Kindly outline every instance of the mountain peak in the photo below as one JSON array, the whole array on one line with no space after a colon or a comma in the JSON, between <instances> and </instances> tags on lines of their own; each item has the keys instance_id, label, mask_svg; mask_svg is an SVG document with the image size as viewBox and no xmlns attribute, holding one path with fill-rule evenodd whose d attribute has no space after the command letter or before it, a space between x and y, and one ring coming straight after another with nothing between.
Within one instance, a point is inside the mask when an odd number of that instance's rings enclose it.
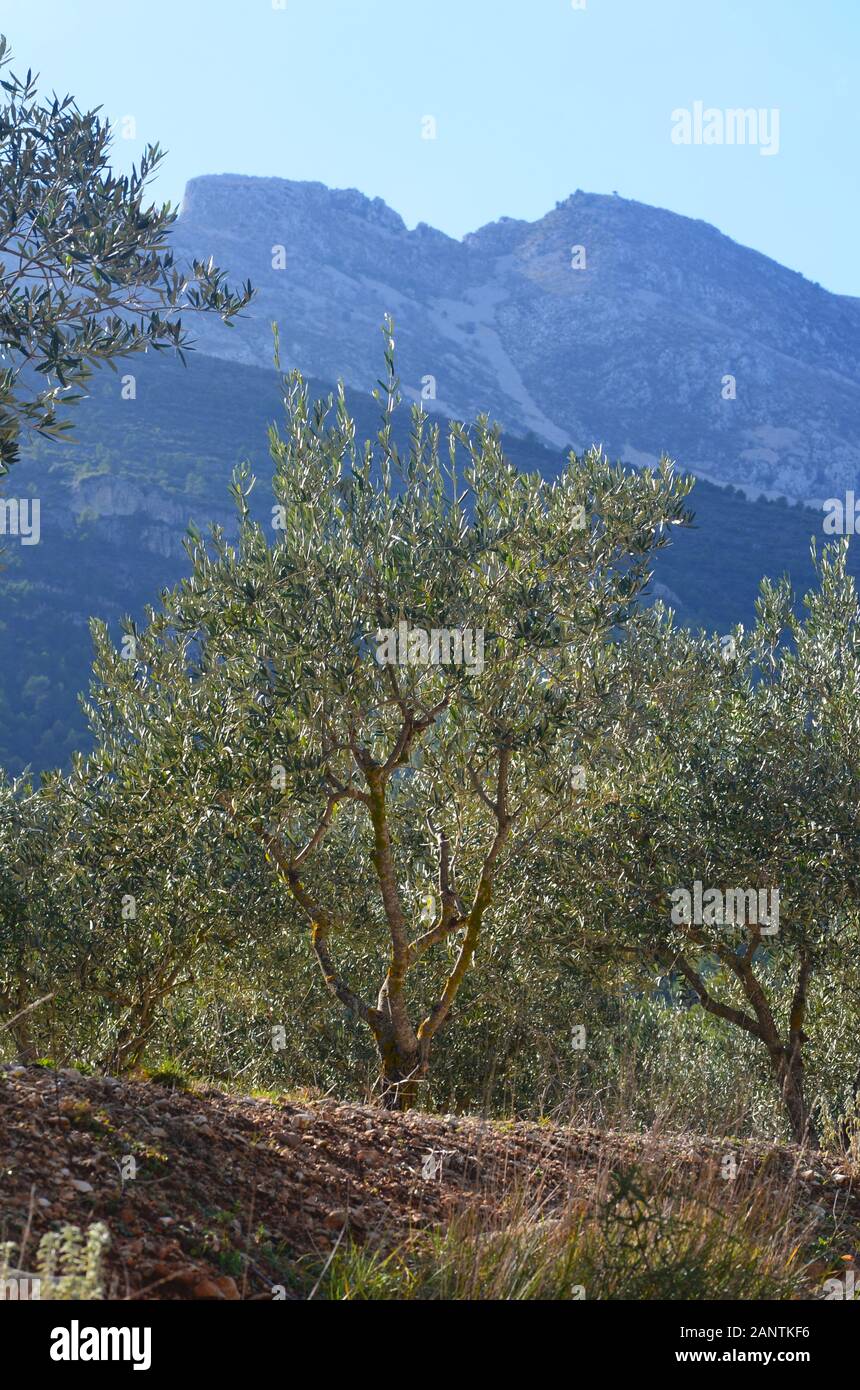
<instances>
[{"instance_id":1,"label":"mountain peak","mask_svg":"<svg viewBox=\"0 0 860 1390\"><path fill-rule=\"evenodd\" d=\"M860 304L831 294L765 256L738 244L708 223L622 197L576 190L535 221L504 216L457 240L422 222L413 231L382 199L318 183L227 174L191 180L174 236L179 255L210 255L236 279L251 278L260 291L246 316L229 335L204 320L194 326L203 352L266 366L271 362L271 320L281 324L282 361L318 378L368 390L379 374L379 325L387 312L395 317L399 369L405 392L441 414L463 418L484 410L512 431L531 432L555 446L602 441L610 453L637 463L669 453L687 470L753 491L819 500L854 486L860 463Z\"/></svg>"},{"instance_id":2,"label":"mountain peak","mask_svg":"<svg viewBox=\"0 0 860 1390\"><path fill-rule=\"evenodd\" d=\"M252 211L268 217L277 207L288 213L304 210L310 213L335 210L396 231L405 231L404 220L379 197L370 198L357 189L330 189L321 182L292 180L278 177L251 176L228 173L198 176L188 181L185 188L181 211L185 224L197 222L230 205L242 212Z\"/></svg>"}]
</instances>

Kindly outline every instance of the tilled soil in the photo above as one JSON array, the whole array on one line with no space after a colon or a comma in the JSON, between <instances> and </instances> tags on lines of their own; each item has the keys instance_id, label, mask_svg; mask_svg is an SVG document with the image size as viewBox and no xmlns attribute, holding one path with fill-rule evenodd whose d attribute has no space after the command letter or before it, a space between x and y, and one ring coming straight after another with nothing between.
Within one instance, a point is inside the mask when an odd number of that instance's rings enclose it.
<instances>
[{"instance_id":1,"label":"tilled soil","mask_svg":"<svg viewBox=\"0 0 860 1390\"><path fill-rule=\"evenodd\" d=\"M110 1229L106 1293L111 1298L222 1299L302 1297L295 1273L302 1261L322 1260L339 1239L393 1246L410 1233L444 1226L455 1212L468 1207L479 1221L492 1222L506 1198L517 1192L549 1213L567 1200L588 1200L611 1162L637 1162L647 1146L653 1163L654 1137L410 1112L404 1116L361 1105L240 1097L211 1090L171 1091L151 1081L129 1081L37 1067L0 1068L0 1238L24 1247L16 1264L30 1270L41 1235L68 1222L83 1228L98 1220ZM742 1147L742 1162L752 1172L764 1163L796 1181L802 1206L838 1203L850 1215L859 1175L832 1158L800 1156L789 1148ZM726 1144L681 1137L659 1139L675 1168L691 1179L717 1170Z\"/></svg>"}]
</instances>

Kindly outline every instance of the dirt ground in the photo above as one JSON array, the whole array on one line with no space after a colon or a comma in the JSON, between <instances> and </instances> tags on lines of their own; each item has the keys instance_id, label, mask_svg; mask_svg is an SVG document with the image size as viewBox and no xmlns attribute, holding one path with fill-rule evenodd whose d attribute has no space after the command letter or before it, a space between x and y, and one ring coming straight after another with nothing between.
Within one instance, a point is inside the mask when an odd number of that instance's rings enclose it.
<instances>
[{"instance_id":1,"label":"dirt ground","mask_svg":"<svg viewBox=\"0 0 860 1390\"><path fill-rule=\"evenodd\" d=\"M0 1238L24 1246L16 1264L30 1270L40 1236L65 1224L105 1223L111 1233L106 1297L164 1299L271 1299L277 1287L299 1297L291 1272L302 1259L323 1258L339 1238L393 1245L411 1232L442 1226L464 1206L490 1222L505 1197L516 1191L549 1210L566 1201L587 1199L613 1160L637 1162L654 1138L528 1123L499 1122L413 1112L402 1115L336 1101L241 1097L210 1090L169 1090L154 1081L126 1081L38 1067L0 1068ZM816 1211L839 1206L860 1233L860 1171L830 1157L742 1145L740 1163L752 1172L764 1163L796 1181L800 1204ZM658 1141L674 1165L694 1182L721 1163L725 1143L664 1135Z\"/></svg>"}]
</instances>

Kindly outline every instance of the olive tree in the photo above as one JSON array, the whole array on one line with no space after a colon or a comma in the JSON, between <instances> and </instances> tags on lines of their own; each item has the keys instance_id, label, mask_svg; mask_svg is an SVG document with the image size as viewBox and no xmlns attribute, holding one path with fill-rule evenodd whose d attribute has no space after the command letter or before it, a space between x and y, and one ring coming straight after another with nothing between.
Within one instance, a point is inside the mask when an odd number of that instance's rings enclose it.
<instances>
[{"instance_id":1,"label":"olive tree","mask_svg":"<svg viewBox=\"0 0 860 1390\"><path fill-rule=\"evenodd\" d=\"M18 1058L26 1063L38 1055L35 1037L55 990L53 943L57 934L59 860L64 839L62 817L28 781L9 781L0 771L0 1044L5 1043L4 1033L12 1039Z\"/></svg>"},{"instance_id":2,"label":"olive tree","mask_svg":"<svg viewBox=\"0 0 860 1390\"><path fill-rule=\"evenodd\" d=\"M92 758L76 758L70 777L50 780L43 795L64 807L68 830L58 897L71 924L54 967L67 996L52 1053L61 1047L119 1074L141 1063L166 1006L182 991L194 992L215 958L229 953L239 937L247 936L260 895L261 863L253 874L248 855L238 855L234 840L222 830L223 811L194 796L194 784L172 784L169 765L160 769L157 781L150 779L131 756L111 761L104 744ZM83 1018L75 1000L86 1001Z\"/></svg>"},{"instance_id":3,"label":"olive tree","mask_svg":"<svg viewBox=\"0 0 860 1390\"><path fill-rule=\"evenodd\" d=\"M148 205L145 190L164 157L157 145L149 145L129 176L116 175L110 167L111 126L94 111L82 112L69 95L40 101L32 72L21 78L9 72L10 51L0 35L0 82L6 97L0 108L0 477L18 458L22 429L30 428L50 438L62 438L71 426L60 410L78 400L94 366L145 350L182 349L189 344L179 313L215 312L229 325L254 293L249 283L234 293L211 260L197 261L185 272L175 268L167 234L177 215L170 205Z\"/></svg>"},{"instance_id":4,"label":"olive tree","mask_svg":"<svg viewBox=\"0 0 860 1390\"><path fill-rule=\"evenodd\" d=\"M581 787L583 749L605 722L613 635L630 617L669 526L687 519L682 503L689 486L668 463L632 475L596 450L570 459L556 482L518 473L504 457L499 430L481 416L472 428L454 424L445 442L420 408L413 409L407 449L396 443L394 420L399 395L389 335L378 437L359 446L341 387L336 400L312 406L298 373L286 380L287 430L271 432L275 503L271 536L249 516L247 470L233 481L241 518L239 540L190 538L191 574L134 638L136 662L124 661L102 636L96 669L102 741L151 769L147 775L211 798L239 838L253 836L305 918L327 990L371 1032L380 1058L386 1104L407 1106L429 1074L432 1048L481 945L501 870L535 843ZM364 942L365 984L346 977L338 960L338 937L347 934ZM371 910L358 922L352 914L350 882L371 886Z\"/></svg>"},{"instance_id":5,"label":"olive tree","mask_svg":"<svg viewBox=\"0 0 860 1390\"><path fill-rule=\"evenodd\" d=\"M232 839L210 823L224 814L190 797L173 794L168 782L155 789L135 773L131 760L119 768L102 758L77 759L70 777L51 773L37 790L26 783L0 782L0 1033L11 1038L19 1060L30 1061L39 1056L86 1061L120 1073L140 1064L167 1003L183 989L194 989L215 958L227 955L253 922L258 935L265 924L254 915L262 899L263 863L253 874L249 855L238 856Z\"/></svg>"},{"instance_id":6,"label":"olive tree","mask_svg":"<svg viewBox=\"0 0 860 1390\"><path fill-rule=\"evenodd\" d=\"M798 617L788 585L763 584L754 630L718 639L675 629L668 614L653 613L618 649L618 685L626 684L625 717L596 763L587 804L559 838L552 872L571 885L566 908L581 921L584 950L623 960L681 978L704 1010L757 1042L782 1097L791 1134L799 1142L817 1140L814 1109L804 1083L812 989L825 993L854 966L860 931L860 612L843 551L832 550L818 562L819 588L805 597L806 616Z\"/></svg>"}]
</instances>

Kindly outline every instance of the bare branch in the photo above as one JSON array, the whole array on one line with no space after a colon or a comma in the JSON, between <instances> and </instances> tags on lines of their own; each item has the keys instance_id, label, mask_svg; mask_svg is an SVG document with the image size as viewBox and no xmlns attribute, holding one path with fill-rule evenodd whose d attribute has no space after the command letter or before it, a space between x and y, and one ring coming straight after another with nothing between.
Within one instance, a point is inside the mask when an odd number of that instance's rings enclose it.
<instances>
[{"instance_id":1,"label":"bare branch","mask_svg":"<svg viewBox=\"0 0 860 1390\"><path fill-rule=\"evenodd\" d=\"M258 826L258 834L285 878L293 896L305 913L311 925L312 946L321 968L326 987L349 1011L367 1023L376 1036L379 1020L378 1011L370 1007L338 974L328 948L328 938L336 924L334 918L313 899L301 882L296 863L285 852L279 838ZM324 818L317 828L315 837L323 826Z\"/></svg>"},{"instance_id":2,"label":"bare branch","mask_svg":"<svg viewBox=\"0 0 860 1390\"><path fill-rule=\"evenodd\" d=\"M419 1027L417 1034L422 1058L427 1059L433 1038L449 1013L476 950L485 912L491 903L496 863L501 852L509 837L512 819L507 813L507 787L510 751L504 747L499 754L499 771L496 802L493 808L498 820L496 833L485 858L471 909L465 920L465 932L456 961L448 976L441 996Z\"/></svg>"},{"instance_id":3,"label":"bare branch","mask_svg":"<svg viewBox=\"0 0 860 1390\"><path fill-rule=\"evenodd\" d=\"M329 797L325 811L313 834L303 848L294 858L291 865L293 869L299 868L316 849L325 837L331 824L335 808L342 798L341 794L337 793Z\"/></svg>"},{"instance_id":4,"label":"bare branch","mask_svg":"<svg viewBox=\"0 0 860 1390\"><path fill-rule=\"evenodd\" d=\"M437 832L439 851L439 879L440 911L432 927L410 944L408 954L409 966L435 944L464 925L466 920L455 888L449 838L447 832Z\"/></svg>"},{"instance_id":5,"label":"bare branch","mask_svg":"<svg viewBox=\"0 0 860 1390\"><path fill-rule=\"evenodd\" d=\"M28 1005L9 1019L0 1022L0 1032L10 1028L23 1017L37 1008L44 1003L49 1001L54 998L54 992L51 992Z\"/></svg>"},{"instance_id":6,"label":"bare branch","mask_svg":"<svg viewBox=\"0 0 860 1390\"><path fill-rule=\"evenodd\" d=\"M763 1041L763 1035L757 1022L744 1012L717 1000L709 993L699 973L693 968L682 954L676 952L673 956L673 963L682 973L694 989L703 1008L708 1012L743 1029L754 1037Z\"/></svg>"}]
</instances>

